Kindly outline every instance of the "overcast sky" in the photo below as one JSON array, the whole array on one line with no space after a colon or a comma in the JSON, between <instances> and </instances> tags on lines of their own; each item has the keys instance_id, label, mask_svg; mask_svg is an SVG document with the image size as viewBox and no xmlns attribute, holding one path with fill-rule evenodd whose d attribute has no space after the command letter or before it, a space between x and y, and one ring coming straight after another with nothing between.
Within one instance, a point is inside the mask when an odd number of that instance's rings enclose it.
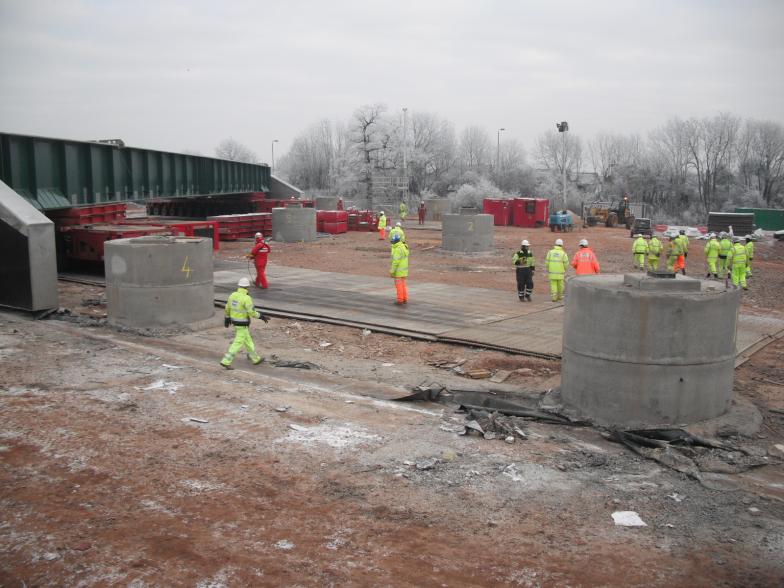
<instances>
[{"instance_id":1,"label":"overcast sky","mask_svg":"<svg viewBox=\"0 0 784 588\"><path fill-rule=\"evenodd\" d=\"M500 126L507 129L502 138L517 138L529 149L537 135L566 119L572 131L586 138L599 131L647 133L671 116L704 116L727 110L742 116L784 121L784 0L669 0L629 1L430 0L375 2L277 0L273 1L99 0L0 0L0 131L79 139L122 138L130 145L177 151L188 149L212 155L219 140L231 136L255 150L262 160L269 161L271 139L279 139L275 155L282 154L301 130L318 119L346 120L359 105L382 102L391 110L432 111L454 122L457 131L476 123L493 135Z\"/></svg>"}]
</instances>

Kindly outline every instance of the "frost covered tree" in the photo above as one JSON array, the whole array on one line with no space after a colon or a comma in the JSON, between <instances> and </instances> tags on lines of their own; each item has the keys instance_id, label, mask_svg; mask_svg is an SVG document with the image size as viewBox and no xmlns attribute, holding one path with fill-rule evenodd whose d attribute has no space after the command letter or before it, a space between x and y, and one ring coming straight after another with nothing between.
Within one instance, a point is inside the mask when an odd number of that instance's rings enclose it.
<instances>
[{"instance_id":1,"label":"frost covered tree","mask_svg":"<svg viewBox=\"0 0 784 588\"><path fill-rule=\"evenodd\" d=\"M546 169L562 174L565 168L568 173L579 174L581 169L583 156L582 143L579 137L571 132L561 133L554 131L548 131L537 138L535 145L535 155L539 164Z\"/></svg>"},{"instance_id":2,"label":"frost covered tree","mask_svg":"<svg viewBox=\"0 0 784 588\"><path fill-rule=\"evenodd\" d=\"M232 138L228 138L220 142L214 150L217 158L248 163L258 163L259 160L257 154L248 147Z\"/></svg>"}]
</instances>

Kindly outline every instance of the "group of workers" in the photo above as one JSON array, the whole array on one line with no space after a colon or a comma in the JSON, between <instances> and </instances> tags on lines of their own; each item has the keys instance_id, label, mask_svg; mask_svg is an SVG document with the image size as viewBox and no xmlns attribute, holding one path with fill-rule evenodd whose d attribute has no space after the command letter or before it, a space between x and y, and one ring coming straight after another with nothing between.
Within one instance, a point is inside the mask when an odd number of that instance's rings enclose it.
<instances>
[{"instance_id":1,"label":"group of workers","mask_svg":"<svg viewBox=\"0 0 784 588\"><path fill-rule=\"evenodd\" d=\"M574 268L577 275L599 274L601 265L586 239L580 239L579 248L570 261L568 256L563 247L563 240L559 238L555 240L554 247L545 255L545 265L550 285L551 301L556 302L562 300L564 296L566 272L570 264ZM533 279L535 268L535 260L528 240L523 238L519 250L514 253L512 260L516 270L517 290L519 301L532 301Z\"/></svg>"},{"instance_id":2,"label":"group of workers","mask_svg":"<svg viewBox=\"0 0 784 588\"><path fill-rule=\"evenodd\" d=\"M743 237L734 237L724 231L717 234L711 233L704 248L705 257L708 268L706 277L718 279L720 275L731 279L733 287L747 289L747 278L752 277L752 262L754 255L754 243L750 234ZM652 272L658 270L662 252L666 257L666 267L668 271L686 273L686 261L689 249L689 240L683 229L676 235L670 235L665 249L655 235L636 235L632 248L635 268L642 270L647 269Z\"/></svg>"}]
</instances>

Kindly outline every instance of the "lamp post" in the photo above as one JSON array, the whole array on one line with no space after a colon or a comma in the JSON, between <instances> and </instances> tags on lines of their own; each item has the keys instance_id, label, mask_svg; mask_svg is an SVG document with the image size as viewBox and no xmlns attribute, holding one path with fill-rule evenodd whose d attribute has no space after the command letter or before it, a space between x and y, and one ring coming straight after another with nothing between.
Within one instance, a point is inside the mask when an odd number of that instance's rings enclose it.
<instances>
[{"instance_id":1,"label":"lamp post","mask_svg":"<svg viewBox=\"0 0 784 588\"><path fill-rule=\"evenodd\" d=\"M560 123L555 123L559 133L562 133L562 198L564 209L566 206L566 133L569 129L568 123L565 120Z\"/></svg>"},{"instance_id":2,"label":"lamp post","mask_svg":"<svg viewBox=\"0 0 784 588\"><path fill-rule=\"evenodd\" d=\"M280 141L278 139L274 139L271 143L271 159L272 163L271 170L271 176L274 172L274 167L275 163L274 156L274 144Z\"/></svg>"},{"instance_id":3,"label":"lamp post","mask_svg":"<svg viewBox=\"0 0 784 588\"><path fill-rule=\"evenodd\" d=\"M407 166L407 106L402 109L403 113L403 135L402 140L403 162L403 175L405 183L405 192L404 199L407 194L408 187Z\"/></svg>"},{"instance_id":4,"label":"lamp post","mask_svg":"<svg viewBox=\"0 0 784 588\"><path fill-rule=\"evenodd\" d=\"M496 180L500 172L500 132L505 131L505 128L499 128L497 132L497 143L496 166Z\"/></svg>"}]
</instances>

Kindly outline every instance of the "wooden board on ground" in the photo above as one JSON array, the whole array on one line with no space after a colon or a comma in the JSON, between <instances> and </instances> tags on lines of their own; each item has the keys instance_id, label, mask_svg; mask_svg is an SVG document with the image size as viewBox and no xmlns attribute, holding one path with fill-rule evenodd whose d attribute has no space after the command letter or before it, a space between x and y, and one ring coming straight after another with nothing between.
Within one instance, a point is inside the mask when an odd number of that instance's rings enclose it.
<instances>
[{"instance_id":1,"label":"wooden board on ground","mask_svg":"<svg viewBox=\"0 0 784 588\"><path fill-rule=\"evenodd\" d=\"M394 286L389 278L363 276L280 266L269 266L267 271L271 286L267 291L252 287L251 294L260 308L298 318L341 324L428 340L464 344L559 360L562 348L563 305L542 299L529 303L519 302L513 292L412 281L409 285L411 303L404 306L394 305ZM740 314L736 341L739 360L782 332L784 320ZM216 300L225 301L241 276L247 276L247 266L240 262L216 262L215 280Z\"/></svg>"}]
</instances>

